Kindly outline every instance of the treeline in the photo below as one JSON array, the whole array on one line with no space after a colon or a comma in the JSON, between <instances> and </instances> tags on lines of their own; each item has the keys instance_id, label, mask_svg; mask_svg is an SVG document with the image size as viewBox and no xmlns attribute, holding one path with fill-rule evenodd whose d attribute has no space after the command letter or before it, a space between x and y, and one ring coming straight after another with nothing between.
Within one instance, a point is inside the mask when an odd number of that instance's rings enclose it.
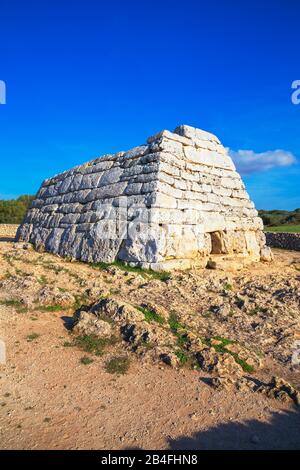
<instances>
[{"instance_id":1,"label":"treeline","mask_svg":"<svg viewBox=\"0 0 300 470\"><path fill-rule=\"evenodd\" d=\"M13 200L0 200L0 224L17 224L21 223L24 216L27 210L34 198L34 196L28 195L23 195Z\"/></svg>"},{"instance_id":2,"label":"treeline","mask_svg":"<svg viewBox=\"0 0 300 470\"><path fill-rule=\"evenodd\" d=\"M267 210L260 210L259 215L263 220L265 226L273 227L277 226L288 225L300 225L300 208L293 211L277 210L265 211Z\"/></svg>"}]
</instances>

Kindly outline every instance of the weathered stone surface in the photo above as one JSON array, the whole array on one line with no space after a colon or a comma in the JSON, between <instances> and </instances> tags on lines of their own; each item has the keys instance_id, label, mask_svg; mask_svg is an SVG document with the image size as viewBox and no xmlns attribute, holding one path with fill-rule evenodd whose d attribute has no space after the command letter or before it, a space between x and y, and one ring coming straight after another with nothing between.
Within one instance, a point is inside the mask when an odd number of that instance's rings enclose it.
<instances>
[{"instance_id":1,"label":"weathered stone surface","mask_svg":"<svg viewBox=\"0 0 300 470\"><path fill-rule=\"evenodd\" d=\"M111 262L118 259L152 269L164 269L167 265L171 269L206 265L210 254L241 255L250 259L272 259L262 232L263 225L226 150L215 136L207 132L187 126L180 126L173 132L163 131L149 138L147 144L136 147L128 151L102 157L62 173L44 181L17 234L17 239L32 242L39 251L47 250L62 256L67 256L89 262Z\"/></svg>"}]
</instances>

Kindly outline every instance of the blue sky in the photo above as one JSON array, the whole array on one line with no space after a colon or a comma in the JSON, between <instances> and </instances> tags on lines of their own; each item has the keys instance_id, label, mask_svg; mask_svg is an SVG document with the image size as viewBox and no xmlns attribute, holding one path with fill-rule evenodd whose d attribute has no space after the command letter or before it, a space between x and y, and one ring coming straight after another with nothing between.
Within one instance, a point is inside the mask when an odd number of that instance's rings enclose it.
<instances>
[{"instance_id":1,"label":"blue sky","mask_svg":"<svg viewBox=\"0 0 300 470\"><path fill-rule=\"evenodd\" d=\"M246 186L258 208L292 209L300 206L300 107L291 103L291 83L300 78L299 61L300 40L299 25L300 4L298 0L274 0L270 2L225 0L147 1L46 0L34 1L1 0L0 59L0 79L5 81L7 88L7 105L0 105L0 197L8 198L26 193L35 193L43 179L70 167L104 154L127 149L145 141L148 136L164 129L172 130L179 124L188 124L208 130L218 135L224 145L230 149L243 173Z\"/></svg>"}]
</instances>

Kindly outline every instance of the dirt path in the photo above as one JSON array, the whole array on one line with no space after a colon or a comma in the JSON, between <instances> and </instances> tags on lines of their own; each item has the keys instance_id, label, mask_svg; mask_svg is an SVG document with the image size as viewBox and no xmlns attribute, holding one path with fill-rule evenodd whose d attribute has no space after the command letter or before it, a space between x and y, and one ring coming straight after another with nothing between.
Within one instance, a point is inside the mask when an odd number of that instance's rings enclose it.
<instances>
[{"instance_id":1,"label":"dirt path","mask_svg":"<svg viewBox=\"0 0 300 470\"><path fill-rule=\"evenodd\" d=\"M26 251L21 257L13 254L13 243L0 243L2 279L0 314L0 337L5 341L7 358L6 365L0 365L0 449L124 449L128 448L161 449L300 449L300 422L299 411L291 402L283 403L249 391L228 390L216 391L206 384L207 373L182 368L178 370L157 364L151 365L140 361L132 355L129 371L120 377L106 372L104 365L111 352L103 357L94 357L92 364L84 365L79 360L85 355L80 349L66 346L71 337L62 318L72 313L57 311L39 311L31 305L27 312L17 311L16 305L7 305L8 296L12 300L23 297L26 303L37 289L45 289L45 285L55 285L64 290L93 289L97 291L112 290L136 301L143 295L156 302L163 302L166 286L158 281L151 281L147 291L136 286L146 281L137 276L129 283L124 283L124 275L94 272L89 267L75 263L67 263L50 255ZM198 274L194 273L192 281L184 275L181 281L172 281L168 289L180 291L182 309L186 297L193 291ZM277 265L270 268L273 274L280 273L295 254L279 253ZM49 268L51 262L58 268L63 266L74 274L70 278L66 271ZM267 275L260 264L251 275ZM287 274L297 276L297 272L291 267ZM34 264L42 256L45 264ZM84 279L87 284L79 286ZM33 278L40 280L35 285Z\"/></svg>"}]
</instances>

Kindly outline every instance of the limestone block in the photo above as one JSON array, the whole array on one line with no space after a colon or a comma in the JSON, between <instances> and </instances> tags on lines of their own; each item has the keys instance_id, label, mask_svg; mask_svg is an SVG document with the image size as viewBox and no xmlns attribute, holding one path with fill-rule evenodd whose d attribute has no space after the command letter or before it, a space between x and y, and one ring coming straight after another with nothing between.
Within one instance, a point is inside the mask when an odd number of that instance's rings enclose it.
<instances>
[{"instance_id":1,"label":"limestone block","mask_svg":"<svg viewBox=\"0 0 300 470\"><path fill-rule=\"evenodd\" d=\"M156 191L161 192L168 195L178 199L182 198L182 191L173 187L170 185L160 181L158 181L156 187Z\"/></svg>"},{"instance_id":2,"label":"limestone block","mask_svg":"<svg viewBox=\"0 0 300 470\"><path fill-rule=\"evenodd\" d=\"M147 193L151 193L157 191L158 186L159 182L157 180L155 181L147 182L142 184L141 189L141 191L140 191L142 194Z\"/></svg>"},{"instance_id":3,"label":"limestone block","mask_svg":"<svg viewBox=\"0 0 300 470\"><path fill-rule=\"evenodd\" d=\"M120 179L121 176L123 172L123 169L118 166L114 167L110 168L112 169L106 171L102 176L99 183L100 183L101 186L109 185L117 183Z\"/></svg>"},{"instance_id":4,"label":"limestone block","mask_svg":"<svg viewBox=\"0 0 300 470\"><path fill-rule=\"evenodd\" d=\"M59 249L62 235L63 233L63 229L57 228L53 228L50 233L46 240L45 245L45 249L53 253L59 253Z\"/></svg>"},{"instance_id":5,"label":"limestone block","mask_svg":"<svg viewBox=\"0 0 300 470\"><path fill-rule=\"evenodd\" d=\"M232 161L228 156L220 154L217 152L206 150L196 149L193 147L186 146L184 149L184 153L186 158L189 162L196 163L200 163L204 165L234 170L235 168Z\"/></svg>"},{"instance_id":6,"label":"limestone block","mask_svg":"<svg viewBox=\"0 0 300 470\"><path fill-rule=\"evenodd\" d=\"M223 197L230 197L232 194L232 190L227 188L224 188L220 186L217 186L213 185L212 188L212 192L217 195Z\"/></svg>"},{"instance_id":7,"label":"limestone block","mask_svg":"<svg viewBox=\"0 0 300 470\"><path fill-rule=\"evenodd\" d=\"M166 183L171 186L177 187L174 185L175 181L174 177L171 176L167 174L162 171L160 171L160 172L157 176L158 180L162 182Z\"/></svg>"},{"instance_id":8,"label":"limestone block","mask_svg":"<svg viewBox=\"0 0 300 470\"><path fill-rule=\"evenodd\" d=\"M190 126L184 125L182 125L175 128L174 133L188 138L192 140L196 139L201 140L214 141L218 143L220 143L219 139L214 135L206 131L201 130Z\"/></svg>"},{"instance_id":9,"label":"limestone block","mask_svg":"<svg viewBox=\"0 0 300 470\"><path fill-rule=\"evenodd\" d=\"M73 177L70 185L68 191L76 191L82 189L81 186L83 175L81 174L75 174Z\"/></svg>"},{"instance_id":10,"label":"limestone block","mask_svg":"<svg viewBox=\"0 0 300 470\"><path fill-rule=\"evenodd\" d=\"M191 140L186 137L180 135L175 133L173 133L167 130L164 130L152 136L147 139L147 143L150 144L156 141L161 139L162 137L182 143L184 145L190 145L192 144Z\"/></svg>"},{"instance_id":11,"label":"limestone block","mask_svg":"<svg viewBox=\"0 0 300 470\"><path fill-rule=\"evenodd\" d=\"M246 243L245 234L243 231L227 231L225 232L224 233L224 242L228 253L234 252L237 253L246 253L247 247Z\"/></svg>"},{"instance_id":12,"label":"limestone block","mask_svg":"<svg viewBox=\"0 0 300 470\"><path fill-rule=\"evenodd\" d=\"M207 202L207 194L188 190L183 192L183 198L192 201L200 201L204 203ZM203 206L204 208L204 205Z\"/></svg>"},{"instance_id":13,"label":"limestone block","mask_svg":"<svg viewBox=\"0 0 300 470\"><path fill-rule=\"evenodd\" d=\"M236 198L245 199L249 200L249 196L247 192L245 190L241 189L242 190L232 190L232 197Z\"/></svg>"},{"instance_id":14,"label":"limestone block","mask_svg":"<svg viewBox=\"0 0 300 470\"><path fill-rule=\"evenodd\" d=\"M99 186L102 174L103 173L94 173L92 174L87 174L82 176L81 185L80 184L80 189L89 189L96 188Z\"/></svg>"},{"instance_id":15,"label":"limestone block","mask_svg":"<svg viewBox=\"0 0 300 470\"><path fill-rule=\"evenodd\" d=\"M76 198L74 202L88 202L99 199L104 198L109 198L116 197L123 194L127 186L127 182L122 182L117 183L97 188L97 189L91 191L88 195L82 194L82 198Z\"/></svg>"},{"instance_id":16,"label":"limestone block","mask_svg":"<svg viewBox=\"0 0 300 470\"><path fill-rule=\"evenodd\" d=\"M29 242L31 238L31 236L33 229L33 225L28 223L23 223L18 227L16 235L16 240L22 240L26 242Z\"/></svg>"},{"instance_id":17,"label":"limestone block","mask_svg":"<svg viewBox=\"0 0 300 470\"><path fill-rule=\"evenodd\" d=\"M203 202L202 206L202 210L205 212L217 213L218 213L223 216L224 215L220 213L225 211L222 211L222 206L221 206L217 204L207 202ZM205 213L205 217L206 219L209 215L206 213Z\"/></svg>"},{"instance_id":18,"label":"limestone block","mask_svg":"<svg viewBox=\"0 0 300 470\"><path fill-rule=\"evenodd\" d=\"M150 144L150 153L155 152L160 152L160 151L164 152L169 153L177 157L182 158L183 156L183 145L179 142L177 142L163 137L158 140Z\"/></svg>"},{"instance_id":19,"label":"limestone block","mask_svg":"<svg viewBox=\"0 0 300 470\"><path fill-rule=\"evenodd\" d=\"M49 205L45 205L40 209L43 213L47 212L51 213L49 212L54 212L58 209L58 205L56 204L51 204Z\"/></svg>"},{"instance_id":20,"label":"limestone block","mask_svg":"<svg viewBox=\"0 0 300 470\"><path fill-rule=\"evenodd\" d=\"M203 219L204 229L204 231L208 233L212 232L223 231L226 229L226 224L225 217L220 215L218 212L212 213L214 212L210 213L207 213Z\"/></svg>"},{"instance_id":21,"label":"limestone block","mask_svg":"<svg viewBox=\"0 0 300 470\"><path fill-rule=\"evenodd\" d=\"M185 210L190 210L194 209L198 211L200 214L203 209L203 202L198 200L199 201L195 200L181 199L183 200L175 200L175 204L177 205L178 209Z\"/></svg>"},{"instance_id":22,"label":"limestone block","mask_svg":"<svg viewBox=\"0 0 300 470\"><path fill-rule=\"evenodd\" d=\"M217 195L213 193L209 193L208 191L207 195L207 199L208 203L219 204L220 202L220 197Z\"/></svg>"},{"instance_id":23,"label":"limestone block","mask_svg":"<svg viewBox=\"0 0 300 470\"><path fill-rule=\"evenodd\" d=\"M123 157L124 158L128 159L135 158L142 156L143 156L149 151L149 147L146 145L142 146L138 146L126 152L125 153Z\"/></svg>"},{"instance_id":24,"label":"limestone block","mask_svg":"<svg viewBox=\"0 0 300 470\"><path fill-rule=\"evenodd\" d=\"M203 236L203 250L201 250L203 254L210 254L212 251L212 240L210 234L211 233L204 233Z\"/></svg>"},{"instance_id":25,"label":"limestone block","mask_svg":"<svg viewBox=\"0 0 300 470\"><path fill-rule=\"evenodd\" d=\"M79 203L83 204L87 202L89 202L94 199L95 194L97 190L93 190L87 189L89 190L80 190L69 193L65 195L64 196L63 201L66 202L75 203Z\"/></svg>"},{"instance_id":26,"label":"limestone block","mask_svg":"<svg viewBox=\"0 0 300 470\"><path fill-rule=\"evenodd\" d=\"M78 220L79 222L80 216L81 218L80 214L72 213L70 213L65 215L60 218L60 223L63 224L73 224L77 223Z\"/></svg>"},{"instance_id":27,"label":"limestone block","mask_svg":"<svg viewBox=\"0 0 300 470\"><path fill-rule=\"evenodd\" d=\"M184 191L188 189L188 182L179 178L175 178L177 179L174 179L174 186L176 189L180 189L180 190Z\"/></svg>"},{"instance_id":28,"label":"limestone block","mask_svg":"<svg viewBox=\"0 0 300 470\"><path fill-rule=\"evenodd\" d=\"M174 177L179 177L180 175L180 169L171 164L169 164L163 161L161 161L159 165L159 170L165 173ZM158 167L157 170L158 172Z\"/></svg>"},{"instance_id":29,"label":"limestone block","mask_svg":"<svg viewBox=\"0 0 300 470\"><path fill-rule=\"evenodd\" d=\"M182 156L173 155L172 153L164 152L166 151L162 151L156 154L159 155L159 160L160 162L164 162L175 167L180 169L184 169L186 165L186 161L182 158Z\"/></svg>"},{"instance_id":30,"label":"limestone block","mask_svg":"<svg viewBox=\"0 0 300 470\"><path fill-rule=\"evenodd\" d=\"M167 195L163 193L157 193L154 197L152 203L152 207L156 208L162 208L173 209L177 208L177 202L176 198Z\"/></svg>"},{"instance_id":31,"label":"limestone block","mask_svg":"<svg viewBox=\"0 0 300 470\"><path fill-rule=\"evenodd\" d=\"M143 184L142 182L138 182L134 183L129 183L126 187L124 191L124 194L127 195L137 195L141 193Z\"/></svg>"},{"instance_id":32,"label":"limestone block","mask_svg":"<svg viewBox=\"0 0 300 470\"><path fill-rule=\"evenodd\" d=\"M245 234L245 238L248 252L251 254L260 254L260 247L257 241L256 234L254 231L246 231Z\"/></svg>"},{"instance_id":33,"label":"limestone block","mask_svg":"<svg viewBox=\"0 0 300 470\"><path fill-rule=\"evenodd\" d=\"M103 172L109 170L114 164L114 162L115 161L111 160L100 159L100 161L98 160L97 162L86 169L85 174Z\"/></svg>"},{"instance_id":34,"label":"limestone block","mask_svg":"<svg viewBox=\"0 0 300 470\"><path fill-rule=\"evenodd\" d=\"M181 170L180 173L180 178L185 180L188 181L192 181L197 182L199 181L199 177L198 175L193 173L190 171Z\"/></svg>"},{"instance_id":35,"label":"limestone block","mask_svg":"<svg viewBox=\"0 0 300 470\"><path fill-rule=\"evenodd\" d=\"M225 188L228 188L233 190L237 190L242 189L241 180L228 177L225 177L221 179L221 186Z\"/></svg>"},{"instance_id":36,"label":"limestone block","mask_svg":"<svg viewBox=\"0 0 300 470\"><path fill-rule=\"evenodd\" d=\"M157 225L145 224L138 222L129 222L128 227L128 235L124 240L118 254L118 259L130 262L142 262L155 263L163 260L166 250L166 243L165 230L161 227Z\"/></svg>"}]
</instances>

